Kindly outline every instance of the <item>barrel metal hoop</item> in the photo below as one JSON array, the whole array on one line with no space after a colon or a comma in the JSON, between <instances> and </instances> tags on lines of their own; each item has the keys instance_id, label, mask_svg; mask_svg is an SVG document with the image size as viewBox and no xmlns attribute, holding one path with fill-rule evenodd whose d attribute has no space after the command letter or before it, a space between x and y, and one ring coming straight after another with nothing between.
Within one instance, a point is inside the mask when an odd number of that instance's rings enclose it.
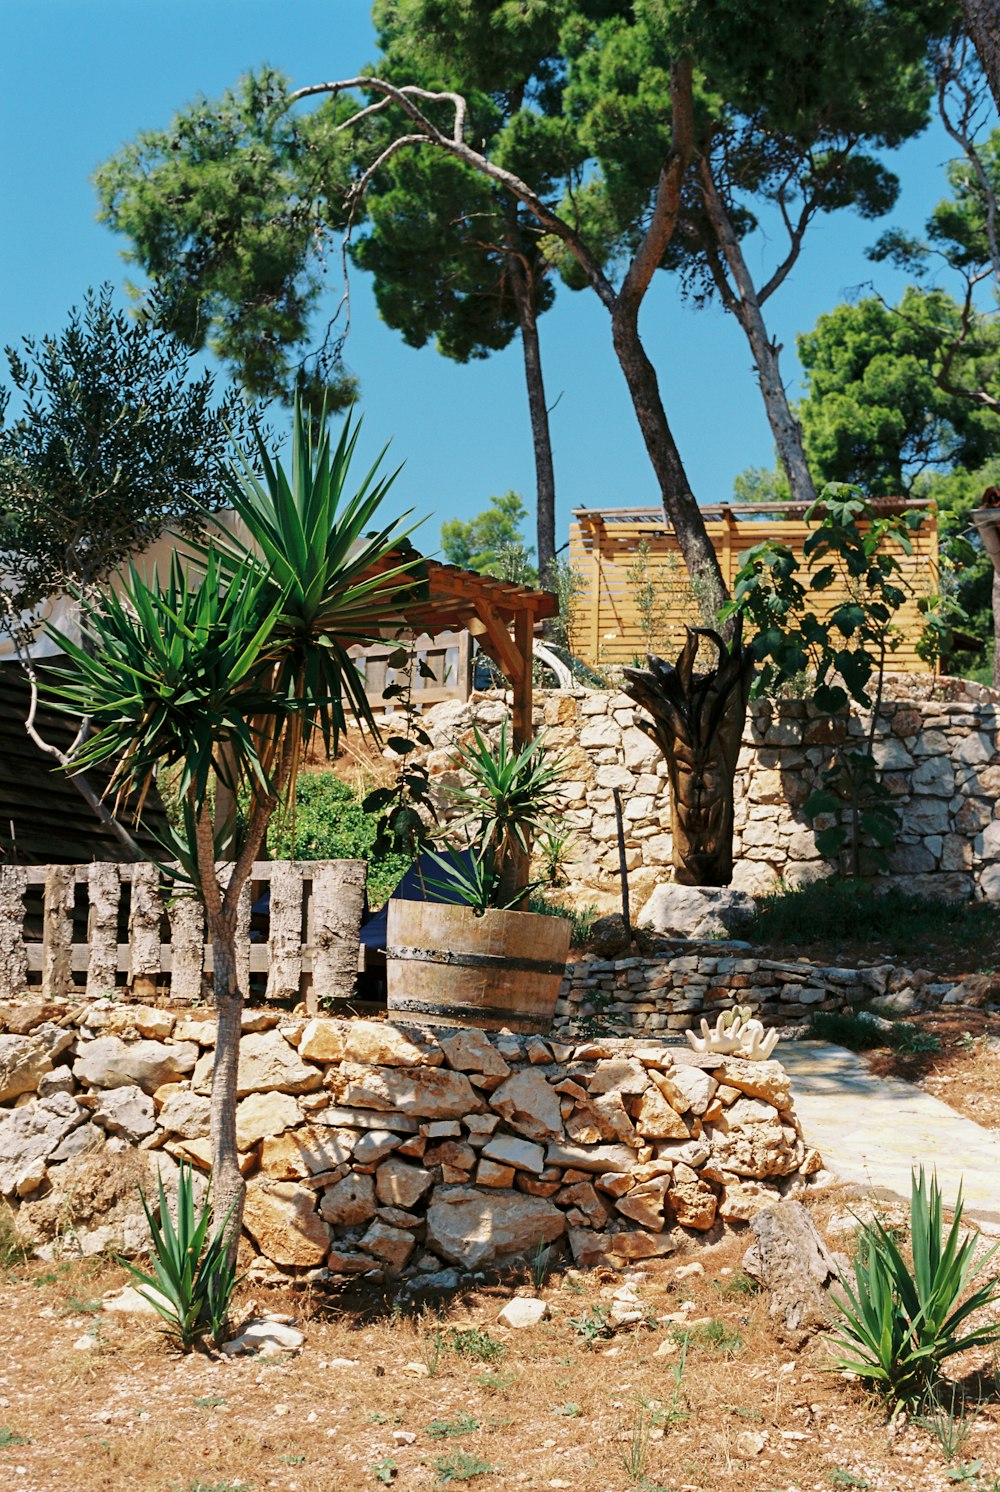
<instances>
[{"instance_id":1,"label":"barrel metal hoop","mask_svg":"<svg viewBox=\"0 0 1000 1492\"><path fill-rule=\"evenodd\" d=\"M494 1020L503 1025L509 1024L512 1019L531 1022L533 1029L541 1029L541 1022L529 1012L512 1012L510 1007L498 1007L475 1004L459 1005L437 1001L423 1001L407 997L394 997L390 1008L393 1015L430 1016L440 1023L447 1023L448 1018L463 1022L471 1019L478 1023L487 1020Z\"/></svg>"},{"instance_id":2,"label":"barrel metal hoop","mask_svg":"<svg viewBox=\"0 0 1000 1492\"><path fill-rule=\"evenodd\" d=\"M419 962L459 967L495 970L509 969L553 976L565 973L565 961L533 959L526 957L513 957L503 954L479 954L402 946L385 948L386 959Z\"/></svg>"}]
</instances>

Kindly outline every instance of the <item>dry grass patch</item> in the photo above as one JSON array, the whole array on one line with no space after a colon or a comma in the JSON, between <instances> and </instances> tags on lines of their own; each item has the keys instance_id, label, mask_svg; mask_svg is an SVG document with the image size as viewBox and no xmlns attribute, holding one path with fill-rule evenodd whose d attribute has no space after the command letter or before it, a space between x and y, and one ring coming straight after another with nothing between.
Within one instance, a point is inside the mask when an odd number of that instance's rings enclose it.
<instances>
[{"instance_id":1,"label":"dry grass patch","mask_svg":"<svg viewBox=\"0 0 1000 1492\"><path fill-rule=\"evenodd\" d=\"M739 1268L746 1239L734 1238L634 1272L647 1322L591 1338L571 1323L610 1309L623 1278L608 1271L554 1273L541 1291L551 1315L537 1327L515 1332L496 1321L512 1285L489 1285L437 1309L404 1315L376 1293L327 1296L253 1290L256 1308L297 1313L307 1333L306 1347L297 1357L227 1361L176 1355L147 1320L102 1316L98 1350L73 1347L96 1319L90 1310L69 1309L123 1283L122 1271L102 1260L58 1267L14 1267L0 1291L0 1484L29 1492L366 1492L385 1486L416 1492L468 1486L474 1492L556 1488L585 1492L828 1491L866 1484L879 1492L930 1492L955 1486L938 1438L920 1426L888 1427L885 1412L859 1388L824 1370L825 1349L818 1344L796 1357L774 1343L763 1297L753 1293ZM1000 1425L994 1393L984 1404L951 1468L982 1460L981 1490L1000 1474ZM677 1280L677 1267L701 1261L704 1275ZM238 1311L253 1303L245 1287Z\"/></svg>"}]
</instances>

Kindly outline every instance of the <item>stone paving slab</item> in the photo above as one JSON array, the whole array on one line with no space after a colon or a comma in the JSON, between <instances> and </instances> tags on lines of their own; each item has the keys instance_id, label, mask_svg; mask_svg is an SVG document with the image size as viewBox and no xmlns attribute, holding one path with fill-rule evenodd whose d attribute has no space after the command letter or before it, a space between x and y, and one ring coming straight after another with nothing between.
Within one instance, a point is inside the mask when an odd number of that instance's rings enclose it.
<instances>
[{"instance_id":1,"label":"stone paving slab","mask_svg":"<svg viewBox=\"0 0 1000 1492\"><path fill-rule=\"evenodd\" d=\"M985 1233L1000 1234L1000 1134L986 1130L915 1085L899 1079L873 1075L861 1055L828 1043L782 1041L775 1053L791 1077L794 1100L807 1142L818 1149L828 1170L868 1191L889 1192L909 1201L911 1168L921 1165L936 1170L947 1207L953 1206L961 1183L967 1217L975 1219Z\"/></svg>"}]
</instances>

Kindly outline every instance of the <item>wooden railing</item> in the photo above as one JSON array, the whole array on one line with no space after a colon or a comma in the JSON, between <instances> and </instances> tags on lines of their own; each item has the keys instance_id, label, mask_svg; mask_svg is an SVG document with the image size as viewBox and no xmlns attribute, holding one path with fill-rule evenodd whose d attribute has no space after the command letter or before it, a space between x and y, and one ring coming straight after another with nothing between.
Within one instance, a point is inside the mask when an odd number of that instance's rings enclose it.
<instances>
[{"instance_id":1,"label":"wooden railing","mask_svg":"<svg viewBox=\"0 0 1000 1492\"><path fill-rule=\"evenodd\" d=\"M0 866L0 997L16 997L32 987L46 997L79 991L94 999L124 985L139 999L165 994L173 1003L202 999L213 966L202 906L191 896L175 896L155 865L96 862L90 865ZM359 938L367 868L363 860L257 863L240 899L237 938L238 977L245 992L254 988L271 1000L303 999L311 1010L323 996L350 997L359 965Z\"/></svg>"},{"instance_id":2,"label":"wooden railing","mask_svg":"<svg viewBox=\"0 0 1000 1492\"><path fill-rule=\"evenodd\" d=\"M364 676L366 696L375 710L393 708L382 700L383 689L394 683L409 688L412 703L420 710L447 699L468 700L472 683L472 650L470 632L463 630L454 632L442 632L433 637L425 633L406 643L391 642L349 648L349 653ZM402 647L409 652L409 666L393 667L389 661Z\"/></svg>"}]
</instances>

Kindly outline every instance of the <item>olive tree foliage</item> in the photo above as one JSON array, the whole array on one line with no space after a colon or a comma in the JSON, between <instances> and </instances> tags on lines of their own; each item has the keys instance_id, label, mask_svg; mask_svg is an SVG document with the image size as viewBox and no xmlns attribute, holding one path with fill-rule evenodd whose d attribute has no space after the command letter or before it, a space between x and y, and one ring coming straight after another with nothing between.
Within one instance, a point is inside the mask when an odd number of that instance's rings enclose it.
<instances>
[{"instance_id":1,"label":"olive tree foliage","mask_svg":"<svg viewBox=\"0 0 1000 1492\"><path fill-rule=\"evenodd\" d=\"M244 401L232 388L215 400L213 376L193 373L191 355L148 317L136 320L115 306L110 286L88 292L61 332L6 349L10 386L0 390L0 627L10 640L26 672L31 691L26 730L37 747L65 767L84 743L88 728L85 716L68 751L44 739L35 727L38 681L30 646L37 632L38 607L69 590L88 597L123 563L169 530L194 533L206 512L220 505L232 434L245 433ZM123 823L99 798L84 773L72 779L89 806L118 839L128 858L138 858L138 849Z\"/></svg>"}]
</instances>

